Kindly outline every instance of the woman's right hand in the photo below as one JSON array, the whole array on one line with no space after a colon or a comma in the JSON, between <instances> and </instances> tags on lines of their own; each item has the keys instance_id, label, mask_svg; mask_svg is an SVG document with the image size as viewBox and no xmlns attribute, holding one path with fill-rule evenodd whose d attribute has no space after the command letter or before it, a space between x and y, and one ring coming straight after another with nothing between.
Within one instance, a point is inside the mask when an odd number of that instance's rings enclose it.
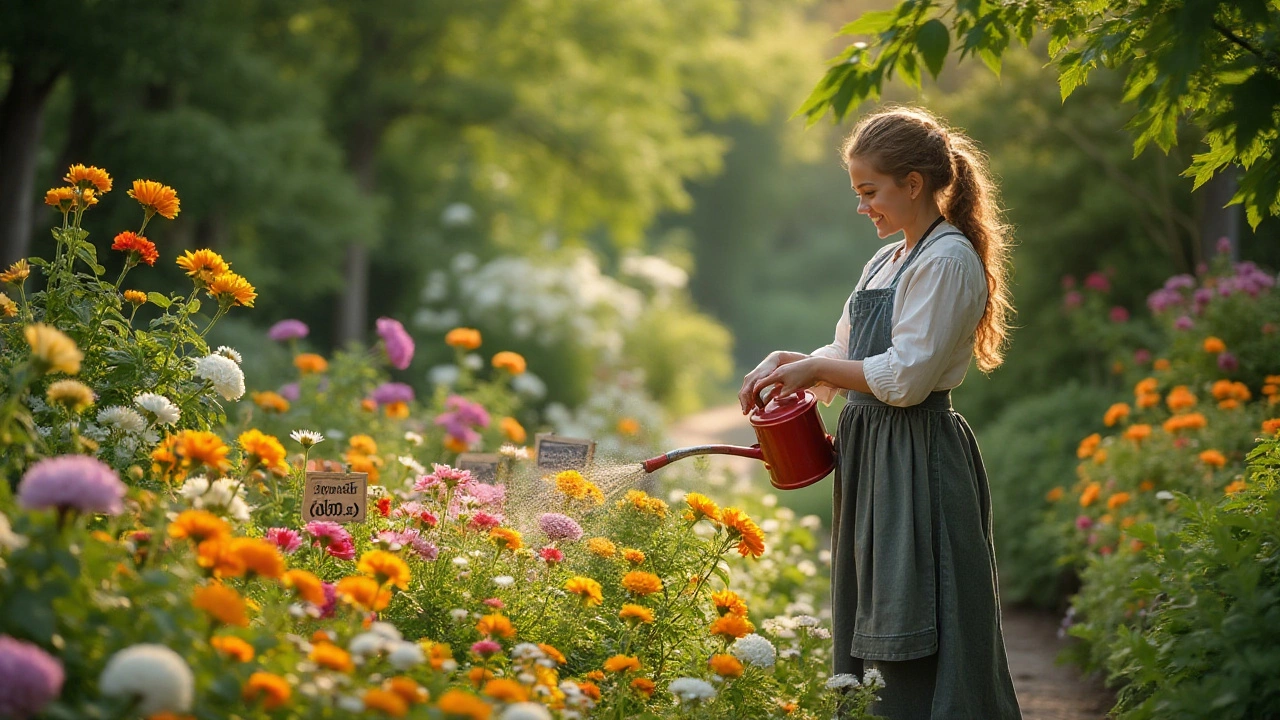
<instances>
[{"instance_id":1,"label":"woman's right hand","mask_svg":"<svg viewBox=\"0 0 1280 720\"><path fill-rule=\"evenodd\" d=\"M755 405L759 404L759 399L755 395L755 387L758 382L772 373L780 366L806 358L805 354L796 352L784 351L774 351L767 356L750 372L745 376L739 395L740 406L744 415L748 414Z\"/></svg>"}]
</instances>

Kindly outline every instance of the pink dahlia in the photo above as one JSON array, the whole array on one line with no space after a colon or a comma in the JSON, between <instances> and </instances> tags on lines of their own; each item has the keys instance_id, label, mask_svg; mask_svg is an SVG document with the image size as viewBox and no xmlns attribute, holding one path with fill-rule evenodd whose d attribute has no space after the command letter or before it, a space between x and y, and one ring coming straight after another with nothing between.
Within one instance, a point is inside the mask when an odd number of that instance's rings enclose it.
<instances>
[{"instance_id":1,"label":"pink dahlia","mask_svg":"<svg viewBox=\"0 0 1280 720\"><path fill-rule=\"evenodd\" d=\"M301 535L296 531L288 528L274 527L267 530L265 534L265 539L270 542L276 545L280 551L287 554L291 554L300 548L302 544L302 540Z\"/></svg>"},{"instance_id":2,"label":"pink dahlia","mask_svg":"<svg viewBox=\"0 0 1280 720\"><path fill-rule=\"evenodd\" d=\"M309 327L303 322L296 319L285 319L274 324L268 331L268 338L274 341L282 342L304 338L309 334Z\"/></svg>"},{"instance_id":3,"label":"pink dahlia","mask_svg":"<svg viewBox=\"0 0 1280 720\"><path fill-rule=\"evenodd\" d=\"M355 556L354 544L348 531L339 524L331 521L314 521L306 524L305 529L315 540L313 544L323 547L328 554L341 560L352 560Z\"/></svg>"},{"instance_id":4,"label":"pink dahlia","mask_svg":"<svg viewBox=\"0 0 1280 720\"><path fill-rule=\"evenodd\" d=\"M35 644L0 635L0 677L5 679L0 684L0 717L23 719L40 714L44 707L60 694L66 676L60 661Z\"/></svg>"},{"instance_id":5,"label":"pink dahlia","mask_svg":"<svg viewBox=\"0 0 1280 720\"><path fill-rule=\"evenodd\" d=\"M482 640L475 643L471 646L471 651L482 658L487 658L501 651L502 647L498 642L491 640Z\"/></svg>"},{"instance_id":6,"label":"pink dahlia","mask_svg":"<svg viewBox=\"0 0 1280 720\"><path fill-rule=\"evenodd\" d=\"M381 317L376 320L377 333L382 339L389 360L392 366L402 370L407 368L411 362L415 351L414 342L400 322L389 317Z\"/></svg>"},{"instance_id":7,"label":"pink dahlia","mask_svg":"<svg viewBox=\"0 0 1280 720\"><path fill-rule=\"evenodd\" d=\"M501 525L503 518L499 515L495 515L484 512L477 512L471 519L468 524L469 528L476 530L484 531L492 529Z\"/></svg>"},{"instance_id":8,"label":"pink dahlia","mask_svg":"<svg viewBox=\"0 0 1280 720\"><path fill-rule=\"evenodd\" d=\"M579 541L583 535L583 530L579 524L570 517L559 513L543 513L539 519L539 527L553 542L562 540Z\"/></svg>"},{"instance_id":9,"label":"pink dahlia","mask_svg":"<svg viewBox=\"0 0 1280 720\"><path fill-rule=\"evenodd\" d=\"M81 455L64 455L38 461L25 473L18 486L18 502L23 508L31 510L56 509L62 512L72 510L87 513L119 514L123 509L122 501L126 488L112 469L97 459Z\"/></svg>"}]
</instances>

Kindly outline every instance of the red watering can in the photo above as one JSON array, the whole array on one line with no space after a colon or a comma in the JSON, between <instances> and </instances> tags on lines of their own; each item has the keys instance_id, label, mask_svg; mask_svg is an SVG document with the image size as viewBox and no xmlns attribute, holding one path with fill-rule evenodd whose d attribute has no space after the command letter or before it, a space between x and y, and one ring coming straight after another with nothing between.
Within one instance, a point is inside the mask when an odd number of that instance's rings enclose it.
<instances>
[{"instance_id":1,"label":"red watering can","mask_svg":"<svg viewBox=\"0 0 1280 720\"><path fill-rule=\"evenodd\" d=\"M817 401L812 392L803 390L795 394L780 398L773 396L765 406L753 409L748 418L755 431L758 443L750 447L714 444L676 449L642 462L644 470L650 473L674 461L695 455L720 454L752 458L764 461L774 487L784 490L802 488L817 482L829 474L835 467L836 453L832 436L827 434L817 408Z\"/></svg>"}]
</instances>

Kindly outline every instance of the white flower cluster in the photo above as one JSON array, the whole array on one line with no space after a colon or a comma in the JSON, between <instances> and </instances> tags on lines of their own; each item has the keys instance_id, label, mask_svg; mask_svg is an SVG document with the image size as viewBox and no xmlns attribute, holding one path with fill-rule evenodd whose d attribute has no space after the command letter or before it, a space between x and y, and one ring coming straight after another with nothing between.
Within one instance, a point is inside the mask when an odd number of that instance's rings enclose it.
<instances>
[{"instance_id":1,"label":"white flower cluster","mask_svg":"<svg viewBox=\"0 0 1280 720\"><path fill-rule=\"evenodd\" d=\"M859 687L861 684L855 674L842 673L830 677L825 684L825 688L833 690L845 690Z\"/></svg>"},{"instance_id":2,"label":"white flower cluster","mask_svg":"<svg viewBox=\"0 0 1280 720\"><path fill-rule=\"evenodd\" d=\"M191 504L193 508L221 512L237 521L244 522L249 521L251 509L244 499L245 490L242 484L228 478L217 479L211 483L206 476L194 476L187 479L179 491Z\"/></svg>"},{"instance_id":3,"label":"white flower cluster","mask_svg":"<svg viewBox=\"0 0 1280 720\"><path fill-rule=\"evenodd\" d=\"M676 290L686 287L689 279L688 272L660 256L631 255L623 258L621 265L621 272L626 275L642 279L660 291Z\"/></svg>"},{"instance_id":4,"label":"white flower cluster","mask_svg":"<svg viewBox=\"0 0 1280 720\"><path fill-rule=\"evenodd\" d=\"M110 659L99 677L99 690L103 695L133 700L130 711L143 717L162 713L186 713L192 706L194 681L192 671L183 658L167 646L155 644L138 644L118 651Z\"/></svg>"},{"instance_id":5,"label":"white flower cluster","mask_svg":"<svg viewBox=\"0 0 1280 720\"><path fill-rule=\"evenodd\" d=\"M552 717L548 710L541 704L533 702L521 702L508 705L498 720L552 720Z\"/></svg>"},{"instance_id":6,"label":"white flower cluster","mask_svg":"<svg viewBox=\"0 0 1280 720\"><path fill-rule=\"evenodd\" d=\"M180 409L165 396L160 394L147 392L136 396L133 403L143 410L151 414L156 424L161 425L173 425L180 419Z\"/></svg>"},{"instance_id":7,"label":"white flower cluster","mask_svg":"<svg viewBox=\"0 0 1280 720\"><path fill-rule=\"evenodd\" d=\"M648 397L644 389L644 374L637 369L618 373L608 381L593 380L588 389L588 399L572 410L559 403L549 403L545 416L559 434L571 437L598 438L597 454L601 456L620 455L629 450L626 439L619 436L617 428L618 419L625 417L637 421L642 428L657 428L665 426L662 407Z\"/></svg>"},{"instance_id":8,"label":"white flower cluster","mask_svg":"<svg viewBox=\"0 0 1280 720\"><path fill-rule=\"evenodd\" d=\"M759 634L751 633L735 641L730 649L731 654L743 662L762 668L769 668L775 665L776 657L776 649L771 642Z\"/></svg>"},{"instance_id":9,"label":"white flower cluster","mask_svg":"<svg viewBox=\"0 0 1280 720\"><path fill-rule=\"evenodd\" d=\"M233 360L223 355L215 353L194 360L194 372L196 376L211 382L215 390L227 400L236 400L243 396L245 389L245 380L243 372L238 364Z\"/></svg>"},{"instance_id":10,"label":"white flower cluster","mask_svg":"<svg viewBox=\"0 0 1280 720\"><path fill-rule=\"evenodd\" d=\"M143 434L147 427L147 422L139 413L131 408L120 406L109 406L100 410L97 415L97 423L126 434L135 435Z\"/></svg>"},{"instance_id":11,"label":"white flower cluster","mask_svg":"<svg viewBox=\"0 0 1280 720\"><path fill-rule=\"evenodd\" d=\"M681 703L690 702L698 702L711 699L716 695L716 690L712 685L701 679L686 677L682 677L674 680L669 684L668 689Z\"/></svg>"}]
</instances>

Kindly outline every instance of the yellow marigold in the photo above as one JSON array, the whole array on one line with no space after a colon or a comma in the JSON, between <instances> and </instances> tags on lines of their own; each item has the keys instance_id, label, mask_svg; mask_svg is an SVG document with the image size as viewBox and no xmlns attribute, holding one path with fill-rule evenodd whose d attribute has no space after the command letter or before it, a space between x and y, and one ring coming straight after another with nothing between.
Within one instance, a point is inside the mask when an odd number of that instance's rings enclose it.
<instances>
[{"instance_id":1,"label":"yellow marigold","mask_svg":"<svg viewBox=\"0 0 1280 720\"><path fill-rule=\"evenodd\" d=\"M1122 506L1130 501L1131 497L1128 492L1119 492L1111 495L1107 501L1107 508L1113 511Z\"/></svg>"},{"instance_id":2,"label":"yellow marigold","mask_svg":"<svg viewBox=\"0 0 1280 720\"><path fill-rule=\"evenodd\" d=\"M251 429L238 436L238 442L245 455L246 460L256 464L260 464L268 469L285 468L286 451L278 439L273 436L265 434L256 429Z\"/></svg>"},{"instance_id":3,"label":"yellow marigold","mask_svg":"<svg viewBox=\"0 0 1280 720\"><path fill-rule=\"evenodd\" d=\"M636 596L644 596L659 592L664 588L661 579L655 574L643 571L634 570L625 574L621 581L622 587Z\"/></svg>"},{"instance_id":4,"label":"yellow marigold","mask_svg":"<svg viewBox=\"0 0 1280 720\"><path fill-rule=\"evenodd\" d=\"M130 289L123 292L123 299L128 302L136 306L139 306L146 303L148 299L147 293L140 291Z\"/></svg>"},{"instance_id":5,"label":"yellow marigold","mask_svg":"<svg viewBox=\"0 0 1280 720\"><path fill-rule=\"evenodd\" d=\"M588 494L587 485L588 481L576 470L564 470L554 475L554 482L557 490L571 499L579 500L586 498Z\"/></svg>"},{"instance_id":6,"label":"yellow marigold","mask_svg":"<svg viewBox=\"0 0 1280 720\"><path fill-rule=\"evenodd\" d=\"M622 556L625 561L633 565L642 565L646 560L646 555L640 550L632 548L623 548L621 551Z\"/></svg>"},{"instance_id":7,"label":"yellow marigold","mask_svg":"<svg viewBox=\"0 0 1280 720\"><path fill-rule=\"evenodd\" d=\"M1134 424L1127 428L1124 434L1124 437L1138 443L1146 439L1151 435L1152 429L1150 425L1146 424Z\"/></svg>"},{"instance_id":8,"label":"yellow marigold","mask_svg":"<svg viewBox=\"0 0 1280 720\"><path fill-rule=\"evenodd\" d=\"M207 613L216 621L226 625L245 627L249 622L244 599L233 589L221 584L216 583L197 587L193 594L192 603L194 607Z\"/></svg>"},{"instance_id":9,"label":"yellow marigold","mask_svg":"<svg viewBox=\"0 0 1280 720\"><path fill-rule=\"evenodd\" d=\"M537 643L538 647L546 654L549 659L562 666L567 661L566 658L558 649L551 645L544 643Z\"/></svg>"},{"instance_id":10,"label":"yellow marigold","mask_svg":"<svg viewBox=\"0 0 1280 720\"><path fill-rule=\"evenodd\" d=\"M1214 467L1220 468L1226 465L1226 458L1223 453L1215 449L1210 449L1201 452L1198 456L1201 462Z\"/></svg>"},{"instance_id":11,"label":"yellow marigold","mask_svg":"<svg viewBox=\"0 0 1280 720\"><path fill-rule=\"evenodd\" d=\"M1203 342L1203 348L1205 352L1215 354L1221 353L1226 351L1226 345L1222 340L1214 336L1208 336Z\"/></svg>"},{"instance_id":12,"label":"yellow marigold","mask_svg":"<svg viewBox=\"0 0 1280 720\"><path fill-rule=\"evenodd\" d=\"M641 663L637 657L619 654L610 657L603 663L603 669L607 672L614 673L637 672L641 669Z\"/></svg>"},{"instance_id":13,"label":"yellow marigold","mask_svg":"<svg viewBox=\"0 0 1280 720\"><path fill-rule=\"evenodd\" d=\"M276 545L268 541L257 538L235 538L230 541L228 551L236 556L244 566L246 571L257 575L274 579L280 578L284 574L285 568L285 562Z\"/></svg>"},{"instance_id":14,"label":"yellow marigold","mask_svg":"<svg viewBox=\"0 0 1280 720\"><path fill-rule=\"evenodd\" d=\"M481 617L474 628L481 634L487 636L498 636L506 639L510 639L515 637L517 633L516 629L509 619L500 613L494 613Z\"/></svg>"},{"instance_id":15,"label":"yellow marigold","mask_svg":"<svg viewBox=\"0 0 1280 720\"><path fill-rule=\"evenodd\" d=\"M1158 406L1162 400L1162 396L1157 393L1144 393L1144 394L1137 396L1135 403L1141 409L1147 409Z\"/></svg>"},{"instance_id":16,"label":"yellow marigold","mask_svg":"<svg viewBox=\"0 0 1280 720\"><path fill-rule=\"evenodd\" d=\"M60 187L49 189L45 195L44 204L57 208L65 214L70 210L75 203L76 196L74 188L68 187Z\"/></svg>"},{"instance_id":17,"label":"yellow marigold","mask_svg":"<svg viewBox=\"0 0 1280 720\"><path fill-rule=\"evenodd\" d=\"M527 371L527 364L525 358L517 353L509 351L502 351L495 354L492 359L492 364L494 368L504 370L514 375L520 375Z\"/></svg>"},{"instance_id":18,"label":"yellow marigold","mask_svg":"<svg viewBox=\"0 0 1280 720\"><path fill-rule=\"evenodd\" d=\"M1104 416L1104 424L1109 427L1113 426L1128 417L1131 410L1129 405L1125 403L1115 403L1106 412Z\"/></svg>"},{"instance_id":19,"label":"yellow marigold","mask_svg":"<svg viewBox=\"0 0 1280 720\"><path fill-rule=\"evenodd\" d=\"M489 681L483 686L482 694L504 703L515 703L524 702L529 699L528 691L517 681L507 678L496 678Z\"/></svg>"},{"instance_id":20,"label":"yellow marigold","mask_svg":"<svg viewBox=\"0 0 1280 720\"><path fill-rule=\"evenodd\" d=\"M6 294L0 291L0 315L7 317L17 317L19 310L17 304Z\"/></svg>"},{"instance_id":21,"label":"yellow marigold","mask_svg":"<svg viewBox=\"0 0 1280 720\"><path fill-rule=\"evenodd\" d=\"M255 655L254 647L241 638L233 636L216 636L210 639L211 646L219 652L241 663L252 661Z\"/></svg>"},{"instance_id":22,"label":"yellow marigold","mask_svg":"<svg viewBox=\"0 0 1280 720\"><path fill-rule=\"evenodd\" d=\"M52 405L60 405L74 413L79 413L93 405L95 400L95 395L89 387L77 380L71 379L63 379L51 383L46 392L46 400Z\"/></svg>"},{"instance_id":23,"label":"yellow marigold","mask_svg":"<svg viewBox=\"0 0 1280 720\"><path fill-rule=\"evenodd\" d=\"M684 499L690 510L685 518L695 521L705 518L717 524L720 522L720 509L716 503L702 493L691 492L686 494Z\"/></svg>"},{"instance_id":24,"label":"yellow marigold","mask_svg":"<svg viewBox=\"0 0 1280 720\"><path fill-rule=\"evenodd\" d=\"M746 513L736 508L728 507L721 510L721 521L729 532L730 537L735 537L739 540L737 549L742 557L759 557L765 552L765 544L763 531L756 524Z\"/></svg>"},{"instance_id":25,"label":"yellow marigold","mask_svg":"<svg viewBox=\"0 0 1280 720\"><path fill-rule=\"evenodd\" d=\"M290 404L287 399L275 392L271 391L251 392L251 398L255 405L267 412L282 413L288 412L290 408Z\"/></svg>"},{"instance_id":26,"label":"yellow marigold","mask_svg":"<svg viewBox=\"0 0 1280 720\"><path fill-rule=\"evenodd\" d=\"M134 180L132 189L127 194L136 200L143 206L147 218L154 214L158 214L167 219L173 220L180 211L180 201L174 189L159 182L148 180Z\"/></svg>"},{"instance_id":27,"label":"yellow marigold","mask_svg":"<svg viewBox=\"0 0 1280 720\"><path fill-rule=\"evenodd\" d=\"M1056 502L1062 499L1065 494L1065 490L1060 486L1053 488L1046 493L1046 500L1050 502Z\"/></svg>"},{"instance_id":28,"label":"yellow marigold","mask_svg":"<svg viewBox=\"0 0 1280 720\"><path fill-rule=\"evenodd\" d=\"M1081 494L1079 501L1081 507L1087 507L1097 500L1101 492L1101 485L1097 482L1090 482L1085 488Z\"/></svg>"},{"instance_id":29,"label":"yellow marigold","mask_svg":"<svg viewBox=\"0 0 1280 720\"><path fill-rule=\"evenodd\" d=\"M408 404L402 401L397 401L388 403L384 406L384 413L388 418L395 419L404 419L409 417L410 411Z\"/></svg>"},{"instance_id":30,"label":"yellow marigold","mask_svg":"<svg viewBox=\"0 0 1280 720\"><path fill-rule=\"evenodd\" d=\"M63 180L72 185L84 189L93 188L99 193L105 194L111 190L113 184L110 175L104 170L95 166L86 166L82 164L72 164Z\"/></svg>"},{"instance_id":31,"label":"yellow marigold","mask_svg":"<svg viewBox=\"0 0 1280 720\"><path fill-rule=\"evenodd\" d=\"M1182 430L1193 430L1203 428L1207 426L1207 421L1203 414L1197 412L1173 416L1165 421L1162 426L1165 431L1172 434L1176 433Z\"/></svg>"},{"instance_id":32,"label":"yellow marigold","mask_svg":"<svg viewBox=\"0 0 1280 720\"><path fill-rule=\"evenodd\" d=\"M623 498L615 504L620 509L630 507L644 514L654 515L661 518L665 517L669 507L666 502L658 498L653 497L642 491L633 489L628 491Z\"/></svg>"},{"instance_id":33,"label":"yellow marigold","mask_svg":"<svg viewBox=\"0 0 1280 720\"><path fill-rule=\"evenodd\" d=\"M388 679L384 684L385 688L402 698L406 703L411 704L425 701L427 697L427 691L418 684L414 679L404 676L399 676Z\"/></svg>"},{"instance_id":34,"label":"yellow marigold","mask_svg":"<svg viewBox=\"0 0 1280 720\"><path fill-rule=\"evenodd\" d=\"M327 601L322 582L318 577L308 571L300 569L292 569L285 572L282 579L285 586L293 589L300 598L313 605L324 606Z\"/></svg>"},{"instance_id":35,"label":"yellow marigold","mask_svg":"<svg viewBox=\"0 0 1280 720\"><path fill-rule=\"evenodd\" d=\"M1171 389L1166 398L1166 403L1170 411L1174 413L1179 413L1192 407L1197 404L1197 398L1184 384Z\"/></svg>"},{"instance_id":36,"label":"yellow marigold","mask_svg":"<svg viewBox=\"0 0 1280 720\"><path fill-rule=\"evenodd\" d=\"M17 285L21 284L30 276L30 265L25 258L16 261L10 265L8 269L0 273L0 282L5 282Z\"/></svg>"},{"instance_id":37,"label":"yellow marigold","mask_svg":"<svg viewBox=\"0 0 1280 720\"><path fill-rule=\"evenodd\" d=\"M323 357L314 353L302 353L294 356L294 365L303 375L325 373L328 368L328 361Z\"/></svg>"},{"instance_id":38,"label":"yellow marigold","mask_svg":"<svg viewBox=\"0 0 1280 720\"><path fill-rule=\"evenodd\" d=\"M477 330L472 328L459 327L451 330L446 334L445 341L448 345L465 350L476 350L482 343L481 333Z\"/></svg>"},{"instance_id":39,"label":"yellow marigold","mask_svg":"<svg viewBox=\"0 0 1280 720\"><path fill-rule=\"evenodd\" d=\"M743 616L730 613L717 618L711 625L709 631L712 635L721 637L727 640L738 639L754 631L754 625Z\"/></svg>"},{"instance_id":40,"label":"yellow marigold","mask_svg":"<svg viewBox=\"0 0 1280 720\"><path fill-rule=\"evenodd\" d=\"M639 422L632 418L627 417L619 420L616 426L618 433L625 436L634 436L638 434L641 428Z\"/></svg>"},{"instance_id":41,"label":"yellow marigold","mask_svg":"<svg viewBox=\"0 0 1280 720\"><path fill-rule=\"evenodd\" d=\"M194 509L184 511L169 525L167 531L170 537L177 539L184 539L188 538L198 543L208 539L222 538L229 537L231 533L230 526L221 518L207 511Z\"/></svg>"},{"instance_id":42,"label":"yellow marigold","mask_svg":"<svg viewBox=\"0 0 1280 720\"><path fill-rule=\"evenodd\" d=\"M1094 455L1102 439L1100 434L1094 433L1083 439L1079 444L1077 450L1077 457L1080 459L1086 459Z\"/></svg>"},{"instance_id":43,"label":"yellow marigold","mask_svg":"<svg viewBox=\"0 0 1280 720\"><path fill-rule=\"evenodd\" d=\"M715 654L709 660L709 665L712 671L721 677L726 678L735 678L739 677L743 674L744 670L743 666L739 660L732 655L724 654Z\"/></svg>"},{"instance_id":44,"label":"yellow marigold","mask_svg":"<svg viewBox=\"0 0 1280 720\"><path fill-rule=\"evenodd\" d=\"M83 355L72 339L54 327L41 323L34 323L24 327L24 335L32 351L32 356L40 372L53 373L59 372L71 375L78 374Z\"/></svg>"},{"instance_id":45,"label":"yellow marigold","mask_svg":"<svg viewBox=\"0 0 1280 720\"><path fill-rule=\"evenodd\" d=\"M1274 418L1272 419L1264 420L1261 425L1261 429L1264 434L1273 435L1280 433L1280 418Z\"/></svg>"},{"instance_id":46,"label":"yellow marigold","mask_svg":"<svg viewBox=\"0 0 1280 720\"><path fill-rule=\"evenodd\" d=\"M622 606L619 612L619 617L624 620L648 624L654 622L654 616L652 611L644 606L629 603Z\"/></svg>"},{"instance_id":47,"label":"yellow marigold","mask_svg":"<svg viewBox=\"0 0 1280 720\"><path fill-rule=\"evenodd\" d=\"M405 561L393 553L381 550L371 550L362 554L356 568L361 572L374 577L380 585L389 583L406 590L412 575L410 569Z\"/></svg>"},{"instance_id":48,"label":"yellow marigold","mask_svg":"<svg viewBox=\"0 0 1280 720\"><path fill-rule=\"evenodd\" d=\"M452 689L442 693L437 703L437 708L448 720L489 720L492 710L491 706L483 700L475 695L462 690Z\"/></svg>"},{"instance_id":49,"label":"yellow marigold","mask_svg":"<svg viewBox=\"0 0 1280 720\"><path fill-rule=\"evenodd\" d=\"M611 541L603 537L594 537L587 540L587 550L593 554L603 558L611 558L615 556L617 552L616 545Z\"/></svg>"},{"instance_id":50,"label":"yellow marigold","mask_svg":"<svg viewBox=\"0 0 1280 720\"><path fill-rule=\"evenodd\" d=\"M501 550L516 551L523 547L522 535L519 531L509 528L497 527L490 530L489 537L492 542Z\"/></svg>"},{"instance_id":51,"label":"yellow marigold","mask_svg":"<svg viewBox=\"0 0 1280 720\"><path fill-rule=\"evenodd\" d=\"M193 251L186 251L176 258L176 262L196 284L203 287L209 285L216 278L229 272L229 265L219 254L209 249L200 249Z\"/></svg>"},{"instance_id":52,"label":"yellow marigold","mask_svg":"<svg viewBox=\"0 0 1280 720\"><path fill-rule=\"evenodd\" d=\"M575 576L566 581L563 589L568 592L579 596L582 604L586 606L599 605L603 600L602 589L599 583L593 579L583 576Z\"/></svg>"},{"instance_id":53,"label":"yellow marigold","mask_svg":"<svg viewBox=\"0 0 1280 720\"><path fill-rule=\"evenodd\" d=\"M651 697L656 688L656 684L651 679L642 677L637 677L630 682L629 687L634 691L646 697Z\"/></svg>"},{"instance_id":54,"label":"yellow marigold","mask_svg":"<svg viewBox=\"0 0 1280 720\"><path fill-rule=\"evenodd\" d=\"M252 307L257 296L256 289L242 276L233 272L227 272L215 277L209 284L207 291L213 297L224 307L239 306Z\"/></svg>"},{"instance_id":55,"label":"yellow marigold","mask_svg":"<svg viewBox=\"0 0 1280 720\"><path fill-rule=\"evenodd\" d=\"M354 665L348 652L328 641L314 644L308 658L313 662L322 667L341 672L349 672L354 669Z\"/></svg>"},{"instance_id":56,"label":"yellow marigold","mask_svg":"<svg viewBox=\"0 0 1280 720\"><path fill-rule=\"evenodd\" d=\"M365 692L362 699L365 710L375 710L389 717L403 717L408 714L409 704L404 698L394 692L377 688L371 688Z\"/></svg>"},{"instance_id":57,"label":"yellow marigold","mask_svg":"<svg viewBox=\"0 0 1280 720\"><path fill-rule=\"evenodd\" d=\"M175 448L177 455L185 460L188 467L202 465L220 470L225 470L230 466L226 459L229 449L217 435L208 431L184 430L178 436Z\"/></svg>"},{"instance_id":58,"label":"yellow marigold","mask_svg":"<svg viewBox=\"0 0 1280 720\"><path fill-rule=\"evenodd\" d=\"M1232 495L1246 489L1247 485L1245 481L1241 479L1237 479L1227 485L1224 489L1225 494Z\"/></svg>"},{"instance_id":59,"label":"yellow marigold","mask_svg":"<svg viewBox=\"0 0 1280 720\"><path fill-rule=\"evenodd\" d=\"M383 610L389 603L391 599L391 590L383 587L374 579L366 576L347 576L338 581L336 588L337 594L345 601L368 611L377 612Z\"/></svg>"},{"instance_id":60,"label":"yellow marigold","mask_svg":"<svg viewBox=\"0 0 1280 720\"><path fill-rule=\"evenodd\" d=\"M746 616L749 611L745 602L736 592L727 589L715 592L711 596L712 602L719 615L734 614Z\"/></svg>"},{"instance_id":61,"label":"yellow marigold","mask_svg":"<svg viewBox=\"0 0 1280 720\"><path fill-rule=\"evenodd\" d=\"M283 706L291 698L291 688L289 683L285 678L268 672L259 671L253 673L246 682L242 691L242 696L245 701L251 703L257 700L261 700L264 708L270 710Z\"/></svg>"},{"instance_id":62,"label":"yellow marigold","mask_svg":"<svg viewBox=\"0 0 1280 720\"><path fill-rule=\"evenodd\" d=\"M499 424L499 427L503 435L512 442L518 444L523 444L527 438L527 433L524 427L513 417L503 417Z\"/></svg>"}]
</instances>

